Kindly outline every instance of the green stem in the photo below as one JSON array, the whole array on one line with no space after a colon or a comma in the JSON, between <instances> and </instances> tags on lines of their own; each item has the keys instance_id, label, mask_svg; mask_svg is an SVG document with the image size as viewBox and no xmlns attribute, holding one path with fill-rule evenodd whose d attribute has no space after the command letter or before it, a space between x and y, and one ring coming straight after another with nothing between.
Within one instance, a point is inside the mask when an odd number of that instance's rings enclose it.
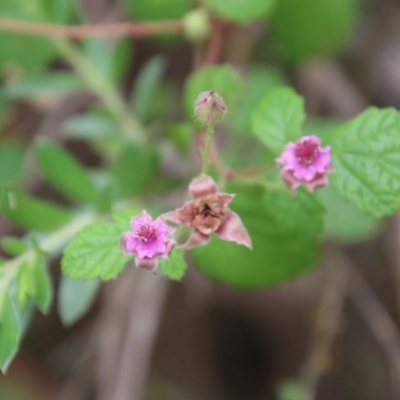
<instances>
[{"instance_id":1,"label":"green stem","mask_svg":"<svg viewBox=\"0 0 400 400\"><path fill-rule=\"evenodd\" d=\"M93 63L75 46L67 40L61 39L53 39L53 43L64 58L70 63L86 84L100 99L104 105L117 121L123 134L130 139L139 142L144 142L146 137L143 128L137 118L133 117L133 112L129 109L113 86L99 71Z\"/></svg>"},{"instance_id":2,"label":"green stem","mask_svg":"<svg viewBox=\"0 0 400 400\"><path fill-rule=\"evenodd\" d=\"M207 127L206 143L202 151L203 160L203 164L202 173L207 174L208 172L210 161L210 154L212 139L215 131L213 123L209 123Z\"/></svg>"}]
</instances>

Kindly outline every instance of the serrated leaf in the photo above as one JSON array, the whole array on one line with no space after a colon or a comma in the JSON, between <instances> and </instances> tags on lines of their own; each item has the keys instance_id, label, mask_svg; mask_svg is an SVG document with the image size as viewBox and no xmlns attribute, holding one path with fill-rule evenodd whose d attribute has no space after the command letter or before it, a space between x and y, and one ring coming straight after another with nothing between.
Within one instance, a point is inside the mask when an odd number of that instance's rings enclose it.
<instances>
[{"instance_id":1,"label":"serrated leaf","mask_svg":"<svg viewBox=\"0 0 400 400\"><path fill-rule=\"evenodd\" d=\"M206 4L218 15L239 24L246 24L259 19L266 18L271 12L275 4L275 0L253 0L250 4L248 0L237 0L233 1L229 0L206 0Z\"/></svg>"},{"instance_id":2,"label":"serrated leaf","mask_svg":"<svg viewBox=\"0 0 400 400\"><path fill-rule=\"evenodd\" d=\"M242 288L252 288L275 285L295 277L307 271L315 264L317 257L317 245L316 238L309 235L296 234L280 224L279 219L274 218L266 212L263 190L247 188L244 190L240 188L229 188L229 192L238 193L231 208L238 213L249 233L253 243L253 251L231 242L223 241L215 237L206 246L193 249L192 252L195 264L201 271L211 278L228 283L234 286Z\"/></svg>"},{"instance_id":3,"label":"serrated leaf","mask_svg":"<svg viewBox=\"0 0 400 400\"><path fill-rule=\"evenodd\" d=\"M171 253L169 260L164 259L160 259L161 268L163 273L172 280L180 281L183 277L187 268L187 264L184 257L184 253L182 250L174 249Z\"/></svg>"},{"instance_id":4,"label":"serrated leaf","mask_svg":"<svg viewBox=\"0 0 400 400\"><path fill-rule=\"evenodd\" d=\"M17 256L27 251L28 247L26 243L22 240L18 238L14 237L3 237L1 240L1 245L4 251L8 254L12 256Z\"/></svg>"},{"instance_id":5,"label":"serrated leaf","mask_svg":"<svg viewBox=\"0 0 400 400\"><path fill-rule=\"evenodd\" d=\"M331 179L333 183L344 198L356 204L364 212L379 218L395 212L399 206L400 200L400 120L399 113L394 109L379 109L371 107L356 118L329 134L326 138L326 142L331 145L334 174Z\"/></svg>"},{"instance_id":6,"label":"serrated leaf","mask_svg":"<svg viewBox=\"0 0 400 400\"><path fill-rule=\"evenodd\" d=\"M301 235L304 237L316 238L323 230L324 222L324 208L316 196L307 192L304 188L300 188L295 194L290 193L286 191L277 191L267 192L264 197L265 201L266 212L274 219L281 229L285 229L288 233L290 232L294 235Z\"/></svg>"},{"instance_id":7,"label":"serrated leaf","mask_svg":"<svg viewBox=\"0 0 400 400\"><path fill-rule=\"evenodd\" d=\"M301 137L302 133L302 126L305 120L304 105L304 100L292 89L288 87L281 87L275 89L262 98L255 110L252 119L252 125L254 134L276 155L280 154L287 143L291 141L295 141Z\"/></svg>"},{"instance_id":8,"label":"serrated leaf","mask_svg":"<svg viewBox=\"0 0 400 400\"><path fill-rule=\"evenodd\" d=\"M3 373L5 373L9 365L17 352L19 346L20 330L16 308L8 292L0 293L0 368Z\"/></svg>"},{"instance_id":9,"label":"serrated leaf","mask_svg":"<svg viewBox=\"0 0 400 400\"><path fill-rule=\"evenodd\" d=\"M61 278L59 291L58 304L58 310L61 321L66 326L72 325L85 315L86 313L91 307L98 293L100 286L100 280L87 280L73 279L64 275Z\"/></svg>"},{"instance_id":10,"label":"serrated leaf","mask_svg":"<svg viewBox=\"0 0 400 400\"><path fill-rule=\"evenodd\" d=\"M67 223L71 220L72 216L68 210L49 202L31 197L25 194L19 189L13 185L4 185L0 187L0 212L11 221L17 225L27 229L33 229L43 231L51 231Z\"/></svg>"},{"instance_id":11,"label":"serrated leaf","mask_svg":"<svg viewBox=\"0 0 400 400\"><path fill-rule=\"evenodd\" d=\"M35 145L35 157L41 171L45 177L56 189L69 198L77 202L84 202L93 203L97 197L97 191L93 181L79 162L71 155L61 147L46 140L38 140Z\"/></svg>"},{"instance_id":12,"label":"serrated leaf","mask_svg":"<svg viewBox=\"0 0 400 400\"><path fill-rule=\"evenodd\" d=\"M238 72L229 65L219 65L217 66L207 66L191 74L186 83L184 95L186 113L189 118L193 118L194 112L194 103L201 91L216 91L224 98L228 111L233 111L243 84L242 79Z\"/></svg>"},{"instance_id":13,"label":"serrated leaf","mask_svg":"<svg viewBox=\"0 0 400 400\"><path fill-rule=\"evenodd\" d=\"M64 251L61 263L63 273L75 279L90 279L99 278L106 280L115 278L123 269L126 263L132 258L122 254L119 249L119 241L121 233L117 224L97 222L82 229L68 245Z\"/></svg>"}]
</instances>

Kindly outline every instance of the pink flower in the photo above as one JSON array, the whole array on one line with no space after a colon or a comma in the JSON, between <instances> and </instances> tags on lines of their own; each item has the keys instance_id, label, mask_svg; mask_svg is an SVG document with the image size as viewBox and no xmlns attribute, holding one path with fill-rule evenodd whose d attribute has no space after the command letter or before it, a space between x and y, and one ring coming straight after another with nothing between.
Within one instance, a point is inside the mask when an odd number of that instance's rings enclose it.
<instances>
[{"instance_id":1,"label":"pink flower","mask_svg":"<svg viewBox=\"0 0 400 400\"><path fill-rule=\"evenodd\" d=\"M174 223L186 225L195 228L191 236L185 246L186 249L196 246L200 246L205 244L209 241L210 237L213 232L221 239L228 241L233 241L239 244L252 248L252 243L247 231L238 215L230 210L228 207L234 196L233 194L222 193L218 191L218 187L212 178L206 175L201 175L190 182L189 191L194 200L185 203L182 207L161 216L165 219Z\"/></svg>"},{"instance_id":2,"label":"pink flower","mask_svg":"<svg viewBox=\"0 0 400 400\"><path fill-rule=\"evenodd\" d=\"M330 150L330 146L320 147L321 141L317 136L311 135L304 136L296 143L291 142L287 144L280 157L276 159L276 162L283 167L281 171L281 177L286 184L291 190L295 190L301 183L305 184L310 192L314 191L315 189L327 186L329 182L327 176L327 174L332 172Z\"/></svg>"},{"instance_id":3,"label":"pink flower","mask_svg":"<svg viewBox=\"0 0 400 400\"><path fill-rule=\"evenodd\" d=\"M158 268L158 256L168 259L171 252L176 243L170 236L175 231L160 218L156 218L154 221L144 209L141 214L131 219L131 223L132 231L123 233L120 238L120 249L125 254L136 254L135 263L138 268L154 271Z\"/></svg>"}]
</instances>

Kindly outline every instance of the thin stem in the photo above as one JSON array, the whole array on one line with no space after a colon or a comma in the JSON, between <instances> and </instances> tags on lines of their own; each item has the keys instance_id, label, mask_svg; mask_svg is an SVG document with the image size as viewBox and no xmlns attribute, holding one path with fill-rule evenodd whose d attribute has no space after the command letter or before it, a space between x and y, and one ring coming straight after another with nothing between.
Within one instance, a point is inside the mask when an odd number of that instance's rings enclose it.
<instances>
[{"instance_id":1,"label":"thin stem","mask_svg":"<svg viewBox=\"0 0 400 400\"><path fill-rule=\"evenodd\" d=\"M101 75L95 65L88 59L72 44L69 41L61 39L54 39L53 43L65 59L69 62L91 90L98 96L104 105L118 122L121 128L122 133L129 139L139 142L143 142L145 138L144 130L139 121L133 116L133 112L128 108L112 85L106 78Z\"/></svg>"},{"instance_id":2,"label":"thin stem","mask_svg":"<svg viewBox=\"0 0 400 400\"><path fill-rule=\"evenodd\" d=\"M207 174L208 172L210 161L210 152L212 140L215 131L213 123L209 123L207 127L206 142L204 147L202 151L203 162L203 166L202 173Z\"/></svg>"},{"instance_id":3,"label":"thin stem","mask_svg":"<svg viewBox=\"0 0 400 400\"><path fill-rule=\"evenodd\" d=\"M121 37L128 36L137 38L161 34L174 33L180 33L183 29L182 21L178 20L169 20L153 22L133 23L129 22L106 24L80 25L70 26L72 25L62 25L38 22L31 22L4 18L0 18L0 31L4 31L29 35L43 36L51 38L63 38L78 39L88 37Z\"/></svg>"}]
</instances>

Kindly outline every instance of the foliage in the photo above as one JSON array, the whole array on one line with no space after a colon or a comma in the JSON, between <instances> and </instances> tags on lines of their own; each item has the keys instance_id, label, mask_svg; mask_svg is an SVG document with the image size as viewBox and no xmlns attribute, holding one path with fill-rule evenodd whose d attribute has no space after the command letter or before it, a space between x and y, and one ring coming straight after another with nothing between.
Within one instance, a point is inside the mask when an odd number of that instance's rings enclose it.
<instances>
[{"instance_id":1,"label":"foliage","mask_svg":"<svg viewBox=\"0 0 400 400\"><path fill-rule=\"evenodd\" d=\"M125 38L79 37L68 38L44 37L1 31L0 70L4 84L0 92L0 212L3 217L23 231L22 235L1 238L1 246L8 258L0 263L0 368L5 372L20 344L26 322L36 306L44 314L50 311L54 292L50 264L62 271L58 295L58 311L64 325L73 325L90 309L104 281L116 278L127 268L133 268L139 254L121 252L122 234L133 230L135 218L145 209L155 218L164 218L168 211L185 203L188 181L206 171L210 160L213 178L219 183L218 198L228 198L225 193L237 194L229 206L240 217L253 242L253 250L234 243L239 235L234 228L231 237L219 229L233 213L224 209L217 217L207 210L197 216L217 218L220 225L206 234L186 214L185 227L173 220L175 248L155 252L160 273L177 282L184 278L188 265L193 265L210 278L242 288L250 289L283 283L313 268L320 257L319 240L328 238L348 243L365 239L379 230L381 218L394 213L400 204L400 120L398 110L371 107L350 121L332 126L326 123L323 132L313 126L325 146L330 148L333 173L328 177L332 185L315 193L300 187L293 193L285 187L275 162L287 145L310 133L302 96L291 87L284 69L264 62L266 50L262 45L244 73L228 63L218 64L214 53L215 37L210 37L211 51L205 51L196 69L186 75L181 88L172 78L168 58L157 54L136 69L137 75L131 86L130 62L136 62L130 41ZM311 57L340 52L356 24L358 5L357 0L296 1L254 0L250 7L248 1L204 0L197 10L190 0L159 0L145 1L123 0L127 13L134 22L147 21L143 35L158 21L178 24L177 42L196 15L202 17L201 37L191 36L200 55L207 46L206 33L214 34L213 17L230 28L251 23L271 23L273 39L288 60L297 64ZM79 96L83 89L97 96L81 113L67 116L60 127L61 135L50 138L37 137L29 143L13 138L13 115L23 103L40 114L60 104L64 96ZM81 17L70 1L64 0L5 0L0 3L0 16L28 22L81 23ZM216 91L224 98L228 111L223 122L204 129L194 118L194 102L200 92ZM135 231L143 246L154 237L154 231L145 226L146 237ZM201 235L204 243L191 249L186 239ZM296 386L286 388L281 398L295 398ZM40 187L33 190L27 185L39 177ZM200 150L205 164L198 166ZM90 151L91 163L84 157ZM201 208L194 198L195 210ZM120 95L121 84L127 90Z\"/></svg>"}]
</instances>

